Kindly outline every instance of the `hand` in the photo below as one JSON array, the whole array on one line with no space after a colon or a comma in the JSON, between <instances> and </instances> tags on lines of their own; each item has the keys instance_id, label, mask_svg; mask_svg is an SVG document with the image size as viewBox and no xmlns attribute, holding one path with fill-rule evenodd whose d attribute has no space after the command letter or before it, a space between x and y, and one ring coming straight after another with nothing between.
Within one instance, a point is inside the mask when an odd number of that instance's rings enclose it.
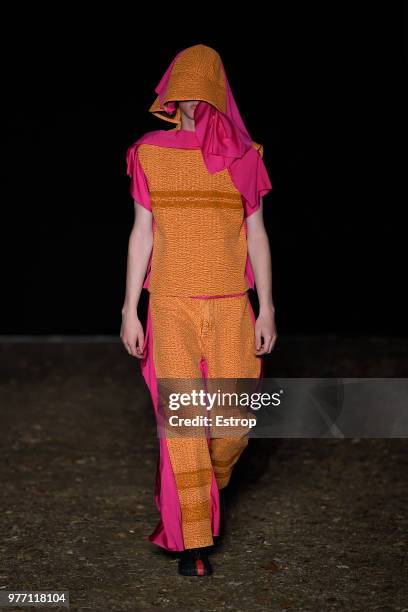
<instances>
[{"instance_id":1,"label":"hand","mask_svg":"<svg viewBox=\"0 0 408 612\"><path fill-rule=\"evenodd\" d=\"M136 310L130 311L122 311L122 323L120 332L120 336L122 343L129 354L140 359L144 356L143 346L144 342L144 333L142 324L138 318Z\"/></svg>"},{"instance_id":2,"label":"hand","mask_svg":"<svg viewBox=\"0 0 408 612\"><path fill-rule=\"evenodd\" d=\"M256 355L261 355L272 352L278 336L277 333L275 321L275 313L274 309L268 309L260 312L255 324ZM263 342L262 344L261 338L263 338Z\"/></svg>"}]
</instances>

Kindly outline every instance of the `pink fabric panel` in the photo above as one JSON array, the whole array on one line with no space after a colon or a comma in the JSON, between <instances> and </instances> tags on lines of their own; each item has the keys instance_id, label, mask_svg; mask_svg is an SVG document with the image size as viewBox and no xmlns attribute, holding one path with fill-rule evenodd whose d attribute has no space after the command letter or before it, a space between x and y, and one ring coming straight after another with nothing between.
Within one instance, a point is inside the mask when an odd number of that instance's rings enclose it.
<instances>
[{"instance_id":1,"label":"pink fabric panel","mask_svg":"<svg viewBox=\"0 0 408 612\"><path fill-rule=\"evenodd\" d=\"M127 149L126 157L127 175L131 177L130 186L130 191L132 198L148 210L152 211L150 196L147 179L141 165L137 151L139 145L136 142Z\"/></svg>"},{"instance_id":2,"label":"pink fabric panel","mask_svg":"<svg viewBox=\"0 0 408 612\"><path fill-rule=\"evenodd\" d=\"M253 166L249 163L249 159L243 164L231 166L230 172L232 180L237 188L241 193L243 197L244 211L244 216L247 217L258 209L260 205L260 198L267 194L272 188L272 184L260 153L252 146L250 150L255 151L256 155L255 157L256 161ZM233 94L223 64L222 66L224 74L227 98L227 115L231 116L233 120L243 134L251 138L241 116ZM254 172L247 183L247 178L244 178L244 185L241 184L240 174L244 167L243 174Z\"/></svg>"},{"instance_id":3,"label":"pink fabric panel","mask_svg":"<svg viewBox=\"0 0 408 612\"><path fill-rule=\"evenodd\" d=\"M247 164L245 172L249 172L249 176L241 181L242 174L236 174L234 164L230 169L230 175L237 189L241 191L244 210L244 218L248 217L259 209L261 198L271 190L271 184L262 158L259 152L253 147L252 151L245 154L255 158L251 163Z\"/></svg>"},{"instance_id":4,"label":"pink fabric panel","mask_svg":"<svg viewBox=\"0 0 408 612\"><path fill-rule=\"evenodd\" d=\"M150 541L168 550L177 551L184 550L184 545L181 526L181 511L173 472L170 461L167 445L165 438L159 436L159 454L156 472L155 494L154 495L156 506L160 514L160 520L152 534L148 537ZM158 412L158 395L157 382L153 358L153 339L150 306L149 302L144 344L144 356L140 362L142 374L149 389L157 422L159 417Z\"/></svg>"},{"instance_id":5,"label":"pink fabric panel","mask_svg":"<svg viewBox=\"0 0 408 612\"><path fill-rule=\"evenodd\" d=\"M247 132L242 133L235 121L205 101L200 101L196 108L194 116L195 120L195 133L200 145L208 171L212 174L227 168L231 177L232 182L243 197L244 214L245 218L260 207L260 198L266 194L273 188L262 158L258 150L253 146L252 141Z\"/></svg>"}]
</instances>

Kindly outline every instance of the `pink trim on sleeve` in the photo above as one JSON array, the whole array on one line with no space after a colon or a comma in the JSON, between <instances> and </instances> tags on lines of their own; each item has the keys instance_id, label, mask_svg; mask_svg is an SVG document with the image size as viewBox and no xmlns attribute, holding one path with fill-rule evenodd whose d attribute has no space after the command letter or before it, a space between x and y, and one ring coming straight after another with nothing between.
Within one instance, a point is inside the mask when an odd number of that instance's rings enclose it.
<instances>
[{"instance_id":1,"label":"pink trim on sleeve","mask_svg":"<svg viewBox=\"0 0 408 612\"><path fill-rule=\"evenodd\" d=\"M272 189L272 185L264 163L259 151L255 149L251 152L252 157L256 158L252 165L252 172L247 180L248 189L242 197L245 219L255 212L260 208L260 204L261 198L265 195Z\"/></svg>"},{"instance_id":2,"label":"pink trim on sleeve","mask_svg":"<svg viewBox=\"0 0 408 612\"><path fill-rule=\"evenodd\" d=\"M130 186L130 192L134 200L151 212L152 210L147 179L142 167L137 151L139 145L135 143L127 149L126 157L127 175L131 177Z\"/></svg>"}]
</instances>

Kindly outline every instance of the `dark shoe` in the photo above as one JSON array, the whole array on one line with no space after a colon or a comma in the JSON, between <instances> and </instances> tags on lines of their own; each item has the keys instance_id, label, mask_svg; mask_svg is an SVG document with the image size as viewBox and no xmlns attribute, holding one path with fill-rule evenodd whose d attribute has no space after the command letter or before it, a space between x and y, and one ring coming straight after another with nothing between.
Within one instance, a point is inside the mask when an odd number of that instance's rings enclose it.
<instances>
[{"instance_id":1,"label":"dark shoe","mask_svg":"<svg viewBox=\"0 0 408 612\"><path fill-rule=\"evenodd\" d=\"M178 567L179 574L186 576L204 576L212 574L212 567L208 558L208 553L206 548L195 548L191 549L187 549L181 552Z\"/></svg>"}]
</instances>

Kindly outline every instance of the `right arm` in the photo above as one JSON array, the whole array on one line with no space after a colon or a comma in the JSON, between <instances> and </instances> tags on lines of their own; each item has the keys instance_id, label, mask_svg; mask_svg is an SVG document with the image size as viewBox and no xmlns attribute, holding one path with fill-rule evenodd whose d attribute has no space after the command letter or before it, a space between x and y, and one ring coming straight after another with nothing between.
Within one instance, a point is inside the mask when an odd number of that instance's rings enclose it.
<instances>
[{"instance_id":1,"label":"right arm","mask_svg":"<svg viewBox=\"0 0 408 612\"><path fill-rule=\"evenodd\" d=\"M144 339L143 327L138 317L137 309L150 256L153 246L152 213L134 199L135 215L134 224L129 237L128 248L125 297L122 309L122 323L120 333L121 341L130 355L141 358Z\"/></svg>"}]
</instances>

